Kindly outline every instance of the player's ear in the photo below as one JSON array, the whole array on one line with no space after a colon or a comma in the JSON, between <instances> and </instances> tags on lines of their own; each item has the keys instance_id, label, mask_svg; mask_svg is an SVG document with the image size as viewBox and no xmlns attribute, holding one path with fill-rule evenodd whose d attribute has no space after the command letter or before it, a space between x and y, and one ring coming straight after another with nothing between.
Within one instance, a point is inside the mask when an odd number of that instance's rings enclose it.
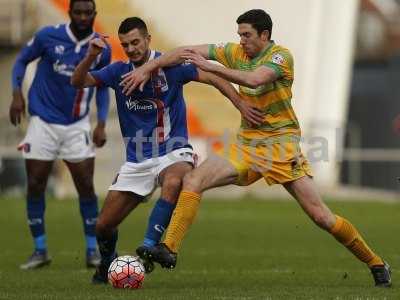
<instances>
[{"instance_id":1,"label":"player's ear","mask_svg":"<svg viewBox=\"0 0 400 300\"><path fill-rule=\"evenodd\" d=\"M262 31L261 35L261 39L264 41L268 41L270 36L270 32L267 30L263 30L265 31Z\"/></svg>"},{"instance_id":2,"label":"player's ear","mask_svg":"<svg viewBox=\"0 0 400 300\"><path fill-rule=\"evenodd\" d=\"M149 34L148 33L147 38L147 39L150 44L151 40L151 35Z\"/></svg>"}]
</instances>

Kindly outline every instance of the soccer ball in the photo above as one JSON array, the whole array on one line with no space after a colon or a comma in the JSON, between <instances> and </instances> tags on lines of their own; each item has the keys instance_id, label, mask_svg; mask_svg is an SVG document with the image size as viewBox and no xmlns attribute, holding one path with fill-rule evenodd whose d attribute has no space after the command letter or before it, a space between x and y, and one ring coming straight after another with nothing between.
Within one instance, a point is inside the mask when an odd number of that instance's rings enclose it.
<instances>
[{"instance_id":1,"label":"soccer ball","mask_svg":"<svg viewBox=\"0 0 400 300\"><path fill-rule=\"evenodd\" d=\"M145 269L140 260L138 256L121 256L114 259L110 266L108 270L108 280L114 288L122 288L137 289L141 287L144 280L145 274Z\"/></svg>"}]
</instances>

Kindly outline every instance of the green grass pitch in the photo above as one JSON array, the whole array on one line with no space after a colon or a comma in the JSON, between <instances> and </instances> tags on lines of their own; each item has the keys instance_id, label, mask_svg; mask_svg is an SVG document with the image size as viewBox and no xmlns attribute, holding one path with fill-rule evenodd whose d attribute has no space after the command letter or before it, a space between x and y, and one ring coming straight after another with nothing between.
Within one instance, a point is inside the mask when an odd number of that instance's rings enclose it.
<instances>
[{"instance_id":1,"label":"green grass pitch","mask_svg":"<svg viewBox=\"0 0 400 300\"><path fill-rule=\"evenodd\" d=\"M147 277L141 290L116 290L109 286L92 286L89 281L94 270L87 270L84 266L84 247L81 222L76 201L56 201L51 199L47 202L46 215L49 248L53 261L50 266L36 271L20 271L18 267L30 254L32 245L25 218L25 201L2 197L0 201L1 206L0 215L0 299L52 299L102 299L190 299L255 299L352 299L356 300L389 299L400 299L400 204L348 202L328 202L334 211L352 221L359 229L372 247L392 265L394 286L390 289L375 288L368 270L330 236L313 225L294 202L262 201L247 199L233 202L207 198L203 204L199 215L181 250L175 271L165 271L159 267ZM118 248L120 254L130 254L142 240L146 222L152 202L140 207L127 218L121 227Z\"/></svg>"}]
</instances>

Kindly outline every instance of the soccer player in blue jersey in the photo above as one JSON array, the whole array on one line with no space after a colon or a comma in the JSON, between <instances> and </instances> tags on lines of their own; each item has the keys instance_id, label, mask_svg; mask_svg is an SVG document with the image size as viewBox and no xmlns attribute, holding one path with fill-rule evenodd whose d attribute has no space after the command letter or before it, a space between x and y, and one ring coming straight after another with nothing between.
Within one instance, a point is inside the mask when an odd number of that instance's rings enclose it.
<instances>
[{"instance_id":1,"label":"soccer player in blue jersey","mask_svg":"<svg viewBox=\"0 0 400 300\"><path fill-rule=\"evenodd\" d=\"M40 58L37 69L28 97L29 101L28 109L31 116L26 136L20 146L26 163L27 181L27 216L35 248L27 262L21 265L21 269L33 269L51 263L47 248L44 217L45 207L45 191L49 174L55 159L63 159L69 169L79 196L80 212L82 217L86 242L86 265L93 268L99 264L100 259L97 249L95 233L95 224L98 213L97 199L93 184L94 160L95 153L92 141L88 114L90 102L94 92L93 88L76 89L70 83L70 78L76 66L86 54L91 39L99 35L93 31L93 25L96 14L95 0L70 0L70 23L45 27L38 31L35 35L21 51L12 71L13 99L10 109L10 119L13 125L19 125L25 112L25 101L21 89L27 65L34 60ZM106 141L105 126L109 103L108 88L97 88L96 94L97 114L98 123L93 133L93 141L96 147L102 147ZM109 64L111 59L111 50L107 47L91 66L92 70L99 69Z\"/></svg>"},{"instance_id":2,"label":"soccer player in blue jersey","mask_svg":"<svg viewBox=\"0 0 400 300\"><path fill-rule=\"evenodd\" d=\"M72 78L72 84L77 87L100 86L109 86L115 90L121 132L126 146L126 162L121 168L110 188L96 225L96 231L102 262L93 277L93 283L106 283L108 266L116 255L117 227L132 210L149 196L157 186L161 185L161 197L156 203L151 213L143 245L136 250L139 255L159 242L166 227L167 228L181 188L182 179L193 167L195 163L194 153L188 141L186 110L182 89L184 84L191 81L197 81L213 85L218 89L236 105L240 102L240 97L232 85L216 76L202 71L190 63L154 70L148 83L144 85L142 91L137 90L128 97L123 93L124 87L120 84L124 74L161 55L161 53L148 49L151 39L144 21L136 17L125 19L120 25L118 33L121 44L129 60L125 62L116 62L98 71L90 71L90 67L107 46L105 38L94 39L83 61L77 67ZM243 113L252 118L257 123L257 112L245 104L237 108ZM154 266L149 261L145 261L146 272L150 272Z\"/></svg>"}]
</instances>

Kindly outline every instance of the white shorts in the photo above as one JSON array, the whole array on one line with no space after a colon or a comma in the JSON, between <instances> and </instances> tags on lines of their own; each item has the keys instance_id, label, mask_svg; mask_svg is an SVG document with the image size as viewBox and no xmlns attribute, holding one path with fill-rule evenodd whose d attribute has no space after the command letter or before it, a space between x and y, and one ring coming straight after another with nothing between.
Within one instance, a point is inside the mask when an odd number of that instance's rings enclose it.
<instances>
[{"instance_id":1,"label":"white shorts","mask_svg":"<svg viewBox=\"0 0 400 300\"><path fill-rule=\"evenodd\" d=\"M31 116L26 135L24 139L18 147L22 152L24 159L35 159L39 160L52 161L56 159L63 159L72 162L79 162L91 157L95 157L94 146L90 134L90 125L88 116L77 122L70 125L63 125L47 123L37 116Z\"/></svg>"},{"instance_id":2,"label":"white shorts","mask_svg":"<svg viewBox=\"0 0 400 300\"><path fill-rule=\"evenodd\" d=\"M138 195L146 197L150 196L159 185L159 175L162 170L175 163L182 162L190 162L194 167L196 159L192 148L180 148L160 157L148 159L138 163L127 162L123 164L113 183L109 188L109 190L126 191L132 192Z\"/></svg>"}]
</instances>

